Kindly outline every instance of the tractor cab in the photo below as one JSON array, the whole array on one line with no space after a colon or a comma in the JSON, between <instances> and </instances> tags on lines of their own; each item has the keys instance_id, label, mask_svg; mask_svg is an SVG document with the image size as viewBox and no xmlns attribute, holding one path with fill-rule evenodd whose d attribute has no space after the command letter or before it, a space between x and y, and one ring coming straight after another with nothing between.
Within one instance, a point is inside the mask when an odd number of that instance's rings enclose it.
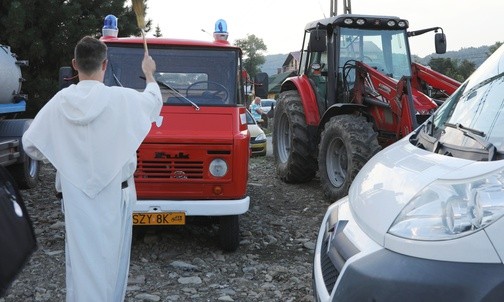
<instances>
[{"instance_id":1,"label":"tractor cab","mask_svg":"<svg viewBox=\"0 0 504 302\"><path fill-rule=\"evenodd\" d=\"M350 92L354 87L356 80L356 71L360 62L389 78L399 82L403 76L412 78L412 65L408 37L426 32L408 32L408 21L392 16L379 16L344 14L310 23L306 27L300 74L307 76L316 94L320 114L324 113L332 104L355 102ZM443 33L436 33L435 41L437 53L444 53L446 48L446 40ZM436 27L427 30L436 30L441 29Z\"/></svg>"}]
</instances>

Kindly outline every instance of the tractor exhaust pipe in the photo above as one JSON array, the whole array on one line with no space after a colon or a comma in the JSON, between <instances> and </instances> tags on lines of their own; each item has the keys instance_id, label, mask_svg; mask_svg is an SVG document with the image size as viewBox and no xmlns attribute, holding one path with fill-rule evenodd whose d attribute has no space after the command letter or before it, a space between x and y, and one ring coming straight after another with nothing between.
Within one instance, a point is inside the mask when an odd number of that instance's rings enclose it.
<instances>
[{"instance_id":1,"label":"tractor exhaust pipe","mask_svg":"<svg viewBox=\"0 0 504 302\"><path fill-rule=\"evenodd\" d=\"M336 16L337 14L337 4L338 0L331 0L330 5L330 17ZM343 14L351 14L351 0L343 0Z\"/></svg>"}]
</instances>

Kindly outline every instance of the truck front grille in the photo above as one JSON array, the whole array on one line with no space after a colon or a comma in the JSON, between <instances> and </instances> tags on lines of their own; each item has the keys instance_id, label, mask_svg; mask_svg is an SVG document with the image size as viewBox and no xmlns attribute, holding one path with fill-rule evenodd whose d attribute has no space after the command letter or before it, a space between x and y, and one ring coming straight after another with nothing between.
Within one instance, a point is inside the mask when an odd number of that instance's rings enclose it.
<instances>
[{"instance_id":1,"label":"truck front grille","mask_svg":"<svg viewBox=\"0 0 504 302\"><path fill-rule=\"evenodd\" d=\"M135 178L147 179L203 179L203 161L177 160L166 159L152 160L143 160L138 159L137 170L135 174Z\"/></svg>"}]
</instances>

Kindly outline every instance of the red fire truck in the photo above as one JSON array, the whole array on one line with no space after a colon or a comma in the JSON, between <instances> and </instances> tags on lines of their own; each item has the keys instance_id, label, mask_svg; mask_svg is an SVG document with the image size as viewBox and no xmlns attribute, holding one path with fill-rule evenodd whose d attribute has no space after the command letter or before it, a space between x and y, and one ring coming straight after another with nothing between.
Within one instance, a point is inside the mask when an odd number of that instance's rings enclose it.
<instances>
[{"instance_id":1,"label":"red fire truck","mask_svg":"<svg viewBox=\"0 0 504 302\"><path fill-rule=\"evenodd\" d=\"M223 251L235 251L239 244L239 216L248 211L250 199L247 192L250 135L247 129L241 50L227 41L227 26L224 20L218 20L215 26L214 41L202 41L160 38L147 38L148 51L156 62L157 69L155 75L161 89L164 102L161 114L137 152L138 163L135 178L138 200L134 209L133 220L134 225L184 225L188 216L204 216L218 219L219 227L218 237ZM141 63L144 51L143 39L137 37L117 38L117 18L110 15L105 18L104 34L101 40L108 45L108 65L104 83L110 86L122 86L142 90L146 87L142 76Z\"/></svg>"}]
</instances>

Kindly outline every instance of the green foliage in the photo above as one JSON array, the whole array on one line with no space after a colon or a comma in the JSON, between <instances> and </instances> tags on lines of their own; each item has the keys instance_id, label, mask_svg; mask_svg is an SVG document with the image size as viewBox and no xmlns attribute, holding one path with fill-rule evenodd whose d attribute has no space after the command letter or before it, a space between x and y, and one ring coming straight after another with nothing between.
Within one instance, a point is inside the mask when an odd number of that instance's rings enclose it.
<instances>
[{"instance_id":1,"label":"green foliage","mask_svg":"<svg viewBox=\"0 0 504 302\"><path fill-rule=\"evenodd\" d=\"M495 44L490 46L488 51L487 54L489 56L499 48L503 43L504 42L496 42Z\"/></svg>"},{"instance_id":2,"label":"green foliage","mask_svg":"<svg viewBox=\"0 0 504 302\"><path fill-rule=\"evenodd\" d=\"M235 41L235 45L241 48L243 52L244 58L244 66L247 71L253 79L257 73L261 72L260 66L265 63L265 57L261 52L268 50L262 39L257 37L252 34L243 39L239 39Z\"/></svg>"},{"instance_id":3,"label":"green foliage","mask_svg":"<svg viewBox=\"0 0 504 302\"><path fill-rule=\"evenodd\" d=\"M27 116L33 116L56 92L58 88L58 74L60 66L71 66L71 61L75 44L85 35L100 37L104 17L110 13L119 18L119 36L141 35L136 25L136 18L131 6L125 7L126 0L0 0L0 44L11 46L11 50L20 59L29 61L29 66L23 68L22 72L25 80L23 84L23 93L28 94L29 98ZM149 19L146 23L146 31L150 30L151 22Z\"/></svg>"},{"instance_id":4,"label":"green foliage","mask_svg":"<svg viewBox=\"0 0 504 302\"><path fill-rule=\"evenodd\" d=\"M155 31L154 36L157 37L162 37L162 33L160 28L158 24L155 28Z\"/></svg>"},{"instance_id":5,"label":"green foliage","mask_svg":"<svg viewBox=\"0 0 504 302\"><path fill-rule=\"evenodd\" d=\"M461 61L456 59L446 58L432 58L428 64L432 69L439 72L460 82L464 81L475 71L476 67L475 63L469 61L465 59Z\"/></svg>"}]
</instances>

